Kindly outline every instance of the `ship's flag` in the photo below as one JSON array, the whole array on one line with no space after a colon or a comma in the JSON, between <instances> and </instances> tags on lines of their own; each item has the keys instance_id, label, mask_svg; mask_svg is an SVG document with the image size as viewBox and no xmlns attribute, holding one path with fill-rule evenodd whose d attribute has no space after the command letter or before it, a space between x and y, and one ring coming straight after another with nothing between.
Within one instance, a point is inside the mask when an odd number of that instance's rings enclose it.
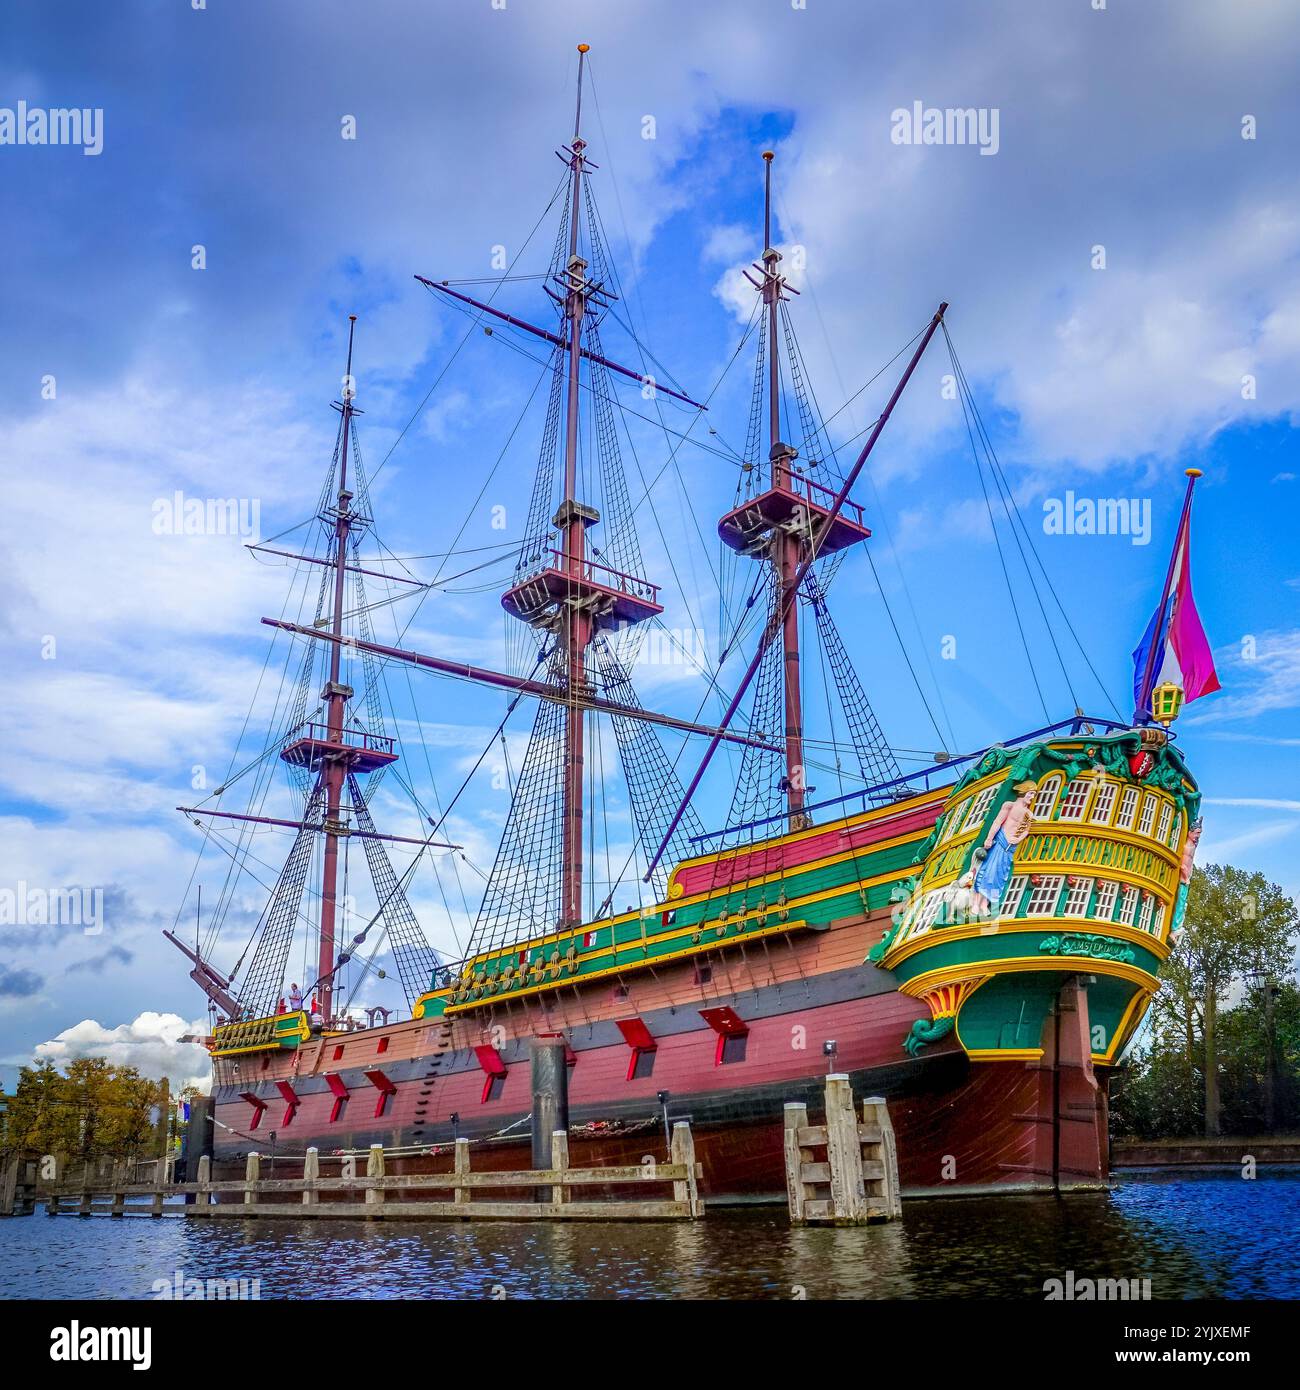
<instances>
[{"instance_id":1,"label":"ship's flag","mask_svg":"<svg viewBox=\"0 0 1300 1390\"><path fill-rule=\"evenodd\" d=\"M1185 704L1220 689L1210 647L1193 598L1190 570L1190 519L1193 486L1200 470L1188 470L1189 481L1162 597L1134 654L1135 723L1148 723L1152 720L1151 698L1154 687L1168 681L1183 687Z\"/></svg>"}]
</instances>

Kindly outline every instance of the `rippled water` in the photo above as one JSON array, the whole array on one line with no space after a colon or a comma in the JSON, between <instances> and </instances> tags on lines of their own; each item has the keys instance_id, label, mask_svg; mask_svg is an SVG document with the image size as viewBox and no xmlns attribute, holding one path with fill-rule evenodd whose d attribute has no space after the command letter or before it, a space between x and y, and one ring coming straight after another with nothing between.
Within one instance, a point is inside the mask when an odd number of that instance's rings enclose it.
<instances>
[{"instance_id":1,"label":"rippled water","mask_svg":"<svg viewBox=\"0 0 1300 1390\"><path fill-rule=\"evenodd\" d=\"M792 1229L780 1209L720 1210L693 1224L243 1222L89 1218L37 1216L0 1221L0 1297L151 1298L155 1281L184 1278L259 1280L261 1298L774 1298L863 1298L1041 1297L1048 1278L1151 1278L1153 1297L1300 1298L1300 1259L1294 1234L1300 1222L1300 1175L1290 1171L1263 1173L1254 1181L1219 1175L1128 1174L1112 1192L1068 1197L970 1198L906 1203L901 1223L855 1229Z\"/></svg>"}]
</instances>

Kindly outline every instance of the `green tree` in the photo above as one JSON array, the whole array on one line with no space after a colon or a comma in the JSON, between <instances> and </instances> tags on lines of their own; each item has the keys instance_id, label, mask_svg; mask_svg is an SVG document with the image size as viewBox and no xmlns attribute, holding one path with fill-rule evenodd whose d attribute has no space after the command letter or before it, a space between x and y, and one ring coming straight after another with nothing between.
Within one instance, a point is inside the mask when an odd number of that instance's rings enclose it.
<instances>
[{"instance_id":1,"label":"green tree","mask_svg":"<svg viewBox=\"0 0 1300 1390\"><path fill-rule=\"evenodd\" d=\"M1162 984L1154 1009L1156 1030L1164 1037L1179 1036L1186 1076L1193 1076L1198 1052L1204 1084L1204 1133L1210 1137L1221 1133L1221 1112L1218 1026L1221 1002L1232 984L1253 975L1289 977L1300 923L1294 901L1262 874L1222 864L1195 869L1188 897L1183 936L1161 971Z\"/></svg>"},{"instance_id":2,"label":"green tree","mask_svg":"<svg viewBox=\"0 0 1300 1390\"><path fill-rule=\"evenodd\" d=\"M20 1070L18 1085L9 1106L8 1147L81 1159L101 1157L133 1158L154 1149L154 1111L164 1098L160 1084L142 1076L134 1067L114 1065L101 1057L72 1060L63 1073L49 1060Z\"/></svg>"}]
</instances>

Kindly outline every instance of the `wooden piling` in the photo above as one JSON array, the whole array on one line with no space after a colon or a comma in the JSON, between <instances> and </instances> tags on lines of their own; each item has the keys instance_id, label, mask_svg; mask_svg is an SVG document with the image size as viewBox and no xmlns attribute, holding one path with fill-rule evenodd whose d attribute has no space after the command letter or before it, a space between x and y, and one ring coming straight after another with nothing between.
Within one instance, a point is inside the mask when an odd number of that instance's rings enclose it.
<instances>
[{"instance_id":1,"label":"wooden piling","mask_svg":"<svg viewBox=\"0 0 1300 1390\"><path fill-rule=\"evenodd\" d=\"M566 1170L569 1166L569 1155L568 1134L566 1130L555 1130L552 1136L552 1155L551 1166L558 1171ZM551 1200L554 1205L562 1205L568 1201L570 1190L567 1185L557 1184L551 1188Z\"/></svg>"},{"instance_id":2,"label":"wooden piling","mask_svg":"<svg viewBox=\"0 0 1300 1390\"><path fill-rule=\"evenodd\" d=\"M825 1093L827 1147L832 1213L835 1220L855 1224L866 1215L866 1204L861 1152L857 1134L857 1118L848 1075L832 1074L826 1078Z\"/></svg>"},{"instance_id":3,"label":"wooden piling","mask_svg":"<svg viewBox=\"0 0 1300 1390\"><path fill-rule=\"evenodd\" d=\"M320 1177L319 1158L319 1150L315 1147L308 1147L305 1153L304 1162L302 1204L308 1206L316 1204L320 1199L316 1185Z\"/></svg>"},{"instance_id":4,"label":"wooden piling","mask_svg":"<svg viewBox=\"0 0 1300 1390\"><path fill-rule=\"evenodd\" d=\"M0 1180L0 1217L12 1216L15 1212L18 1188L18 1179L22 1156L16 1152L9 1155L5 1162L3 1176Z\"/></svg>"},{"instance_id":5,"label":"wooden piling","mask_svg":"<svg viewBox=\"0 0 1300 1390\"><path fill-rule=\"evenodd\" d=\"M470 1144L467 1138L456 1138L454 1148L454 1173L457 1177L468 1176L471 1170ZM457 1185L454 1189L454 1204L460 1206L468 1205L471 1201L471 1189L464 1185Z\"/></svg>"},{"instance_id":6,"label":"wooden piling","mask_svg":"<svg viewBox=\"0 0 1300 1390\"><path fill-rule=\"evenodd\" d=\"M129 1173L127 1164L123 1161L114 1161L112 1175L112 1198L110 1212L110 1216L114 1218L120 1218L124 1215L125 1205L125 1190L129 1182Z\"/></svg>"},{"instance_id":7,"label":"wooden piling","mask_svg":"<svg viewBox=\"0 0 1300 1390\"><path fill-rule=\"evenodd\" d=\"M812 1161L812 1150L800 1147L799 1133L808 1128L808 1116L806 1103L790 1102L784 1106L784 1148L788 1203L791 1224L804 1225L806 1201L815 1195L815 1188L804 1181L803 1167Z\"/></svg>"},{"instance_id":8,"label":"wooden piling","mask_svg":"<svg viewBox=\"0 0 1300 1390\"><path fill-rule=\"evenodd\" d=\"M168 1166L165 1158L160 1157L157 1161L155 1168L154 1183L154 1191L151 1201L150 1213L152 1217L161 1217L163 1213L164 1196L168 1188Z\"/></svg>"},{"instance_id":9,"label":"wooden piling","mask_svg":"<svg viewBox=\"0 0 1300 1390\"><path fill-rule=\"evenodd\" d=\"M688 1215L695 1217L702 1215L703 1208L699 1199L697 1182L698 1176L692 1132L688 1121L678 1121L673 1124L670 1152L670 1160L673 1165L684 1167L686 1175L684 1180L674 1181L673 1186L674 1200L686 1204Z\"/></svg>"},{"instance_id":10,"label":"wooden piling","mask_svg":"<svg viewBox=\"0 0 1300 1390\"><path fill-rule=\"evenodd\" d=\"M826 1115L824 1125L808 1125L806 1107L800 1103L786 1104L784 1146L789 1210L792 1225L820 1222L847 1225L894 1219L901 1215L896 1146L887 1106L883 1098L871 1098L863 1103L862 1118L858 1118L848 1077L840 1073L826 1078L824 1094ZM816 1151L825 1148L825 1161L817 1159Z\"/></svg>"},{"instance_id":11,"label":"wooden piling","mask_svg":"<svg viewBox=\"0 0 1300 1390\"><path fill-rule=\"evenodd\" d=\"M249 1152L246 1161L245 1184L243 1192L243 1203L246 1207L257 1205L258 1195L255 1185L260 1181L260 1155L255 1152Z\"/></svg>"},{"instance_id":12,"label":"wooden piling","mask_svg":"<svg viewBox=\"0 0 1300 1390\"><path fill-rule=\"evenodd\" d=\"M385 1175L385 1164L383 1145L375 1144L370 1147L367 1163L367 1179L382 1179ZM368 1207L382 1206L385 1199L385 1193L382 1187L367 1186L364 1196L364 1204Z\"/></svg>"},{"instance_id":13,"label":"wooden piling","mask_svg":"<svg viewBox=\"0 0 1300 1390\"><path fill-rule=\"evenodd\" d=\"M886 1102L883 1097L872 1097L863 1100L863 1123L860 1133L865 1149L874 1142L879 1144L878 1159L883 1169L880 1179L869 1179L867 1183L869 1204L880 1206L891 1220L901 1217L902 1211L896 1141Z\"/></svg>"},{"instance_id":14,"label":"wooden piling","mask_svg":"<svg viewBox=\"0 0 1300 1390\"><path fill-rule=\"evenodd\" d=\"M209 1190L211 1182L211 1156L204 1154L199 1157L198 1161L195 1200L194 1205L203 1208L207 1208L211 1201L211 1194Z\"/></svg>"}]
</instances>

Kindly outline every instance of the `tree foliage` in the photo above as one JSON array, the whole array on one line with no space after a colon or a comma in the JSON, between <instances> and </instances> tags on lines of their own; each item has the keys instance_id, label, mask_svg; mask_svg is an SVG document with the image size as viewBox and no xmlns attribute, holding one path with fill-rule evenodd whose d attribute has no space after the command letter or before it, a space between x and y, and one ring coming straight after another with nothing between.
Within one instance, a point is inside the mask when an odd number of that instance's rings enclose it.
<instances>
[{"instance_id":1,"label":"tree foliage","mask_svg":"<svg viewBox=\"0 0 1300 1390\"><path fill-rule=\"evenodd\" d=\"M103 1157L130 1158L152 1154L159 1107L166 1103L167 1083L146 1079L133 1067L115 1065L100 1057L72 1060L62 1072L49 1060L21 1069L17 1088L9 1103L6 1147L85 1159Z\"/></svg>"},{"instance_id":2,"label":"tree foliage","mask_svg":"<svg viewBox=\"0 0 1300 1390\"><path fill-rule=\"evenodd\" d=\"M1220 864L1195 870L1190 888L1183 934L1161 971L1161 985L1148 1016L1144 1040L1114 1087L1112 1110L1114 1132L1152 1138L1221 1133L1260 1133L1266 1126L1270 1034L1266 990L1273 986L1273 1128L1300 1128L1296 1104L1300 1067L1300 995L1293 981L1295 951L1300 925L1295 902L1262 874Z\"/></svg>"}]
</instances>

